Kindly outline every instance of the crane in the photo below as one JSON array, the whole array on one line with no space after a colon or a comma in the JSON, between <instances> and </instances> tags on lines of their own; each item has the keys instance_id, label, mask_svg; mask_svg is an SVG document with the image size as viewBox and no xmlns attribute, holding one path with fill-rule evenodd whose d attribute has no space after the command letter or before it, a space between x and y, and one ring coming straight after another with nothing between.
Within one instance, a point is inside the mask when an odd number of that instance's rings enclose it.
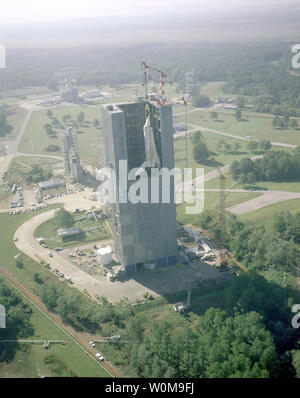
<instances>
[{"instance_id":1,"label":"crane","mask_svg":"<svg viewBox=\"0 0 300 398\"><path fill-rule=\"evenodd\" d=\"M152 70L157 72L160 73L160 83L159 96L157 100L157 102L161 105L167 105L165 96L164 87L165 81L166 83L167 76L163 71L157 68L153 67L149 65L144 61L142 61L141 64L143 68L144 74L144 81L143 86L144 84L145 99L148 99L148 83L149 79L148 70Z\"/></svg>"}]
</instances>

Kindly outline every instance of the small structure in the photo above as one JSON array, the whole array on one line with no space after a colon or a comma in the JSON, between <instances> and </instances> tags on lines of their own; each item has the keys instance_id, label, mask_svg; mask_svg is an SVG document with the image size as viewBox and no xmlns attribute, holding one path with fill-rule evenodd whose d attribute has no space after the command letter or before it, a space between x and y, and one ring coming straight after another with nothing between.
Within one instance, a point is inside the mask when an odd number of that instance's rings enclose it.
<instances>
[{"instance_id":1,"label":"small structure","mask_svg":"<svg viewBox=\"0 0 300 398\"><path fill-rule=\"evenodd\" d=\"M192 289L190 286L188 289L187 296L187 298L186 303L182 302L175 303L173 307L175 312L180 313L178 314L182 314L184 313L190 308L190 304Z\"/></svg>"},{"instance_id":2,"label":"small structure","mask_svg":"<svg viewBox=\"0 0 300 398\"><path fill-rule=\"evenodd\" d=\"M39 237L35 239L37 240L36 241L40 244L44 242L44 238L40 237Z\"/></svg>"},{"instance_id":3,"label":"small structure","mask_svg":"<svg viewBox=\"0 0 300 398\"><path fill-rule=\"evenodd\" d=\"M238 106L233 104L227 104L229 105L224 105L223 108L226 109L234 110L238 109Z\"/></svg>"},{"instance_id":4,"label":"small structure","mask_svg":"<svg viewBox=\"0 0 300 398\"><path fill-rule=\"evenodd\" d=\"M97 89L92 89L94 90L87 90L84 94L84 98L93 98L102 97L103 95L101 91Z\"/></svg>"},{"instance_id":5,"label":"small structure","mask_svg":"<svg viewBox=\"0 0 300 398\"><path fill-rule=\"evenodd\" d=\"M97 258L100 265L103 266L108 265L112 260L112 249L110 246L106 246L106 247L99 248L96 253L97 253Z\"/></svg>"},{"instance_id":6,"label":"small structure","mask_svg":"<svg viewBox=\"0 0 300 398\"><path fill-rule=\"evenodd\" d=\"M57 232L59 237L63 239L63 238L71 236L80 234L82 232L80 228L74 227L70 227L72 228L59 229Z\"/></svg>"},{"instance_id":7,"label":"small structure","mask_svg":"<svg viewBox=\"0 0 300 398\"><path fill-rule=\"evenodd\" d=\"M65 181L63 179L57 178L52 178L52 179L45 181L43 181L39 183L39 187L41 190L45 190L60 187L65 185Z\"/></svg>"},{"instance_id":8,"label":"small structure","mask_svg":"<svg viewBox=\"0 0 300 398\"><path fill-rule=\"evenodd\" d=\"M79 95L78 94L78 90L77 88L72 86L72 83L70 79L66 78L65 81L65 87L62 92L60 98L61 96L61 101L64 101L74 103L79 103L80 101Z\"/></svg>"}]
</instances>

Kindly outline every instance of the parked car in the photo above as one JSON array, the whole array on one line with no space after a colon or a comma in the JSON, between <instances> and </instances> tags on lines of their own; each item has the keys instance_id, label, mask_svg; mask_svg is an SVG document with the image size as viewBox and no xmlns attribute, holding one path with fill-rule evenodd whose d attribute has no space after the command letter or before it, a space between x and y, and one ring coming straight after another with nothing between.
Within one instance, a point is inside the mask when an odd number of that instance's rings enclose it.
<instances>
[{"instance_id":1,"label":"parked car","mask_svg":"<svg viewBox=\"0 0 300 398\"><path fill-rule=\"evenodd\" d=\"M95 357L96 356L101 362L102 360L103 362L104 358L100 353L96 353Z\"/></svg>"},{"instance_id":2,"label":"parked car","mask_svg":"<svg viewBox=\"0 0 300 398\"><path fill-rule=\"evenodd\" d=\"M90 341L89 344L94 348L95 347L95 343L92 341Z\"/></svg>"}]
</instances>

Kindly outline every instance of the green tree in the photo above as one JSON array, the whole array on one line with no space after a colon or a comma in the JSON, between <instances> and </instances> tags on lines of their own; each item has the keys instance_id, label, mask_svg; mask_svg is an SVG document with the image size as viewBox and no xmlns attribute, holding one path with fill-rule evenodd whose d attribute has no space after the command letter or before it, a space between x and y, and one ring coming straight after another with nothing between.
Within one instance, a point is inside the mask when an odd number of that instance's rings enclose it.
<instances>
[{"instance_id":1,"label":"green tree","mask_svg":"<svg viewBox=\"0 0 300 398\"><path fill-rule=\"evenodd\" d=\"M272 127L274 128L279 127L280 121L280 119L277 115L274 119L273 117L272 123Z\"/></svg>"},{"instance_id":2,"label":"green tree","mask_svg":"<svg viewBox=\"0 0 300 398\"><path fill-rule=\"evenodd\" d=\"M272 145L270 141L268 140L261 140L259 143L260 146L262 151L266 153L268 151L272 148Z\"/></svg>"},{"instance_id":3,"label":"green tree","mask_svg":"<svg viewBox=\"0 0 300 398\"><path fill-rule=\"evenodd\" d=\"M241 109L238 109L236 110L234 115L237 121L241 121L242 119L242 113Z\"/></svg>"},{"instance_id":4,"label":"green tree","mask_svg":"<svg viewBox=\"0 0 300 398\"><path fill-rule=\"evenodd\" d=\"M241 149L241 145L239 141L236 141L234 144L234 151L237 152Z\"/></svg>"},{"instance_id":5,"label":"green tree","mask_svg":"<svg viewBox=\"0 0 300 398\"><path fill-rule=\"evenodd\" d=\"M193 155L195 160L200 163L201 162L206 161L209 157L209 152L205 144L201 141L200 141L196 143L193 148Z\"/></svg>"},{"instance_id":6,"label":"green tree","mask_svg":"<svg viewBox=\"0 0 300 398\"><path fill-rule=\"evenodd\" d=\"M207 107L210 103L210 98L206 95L196 94L198 95L194 95L192 101L193 106L198 107Z\"/></svg>"},{"instance_id":7,"label":"green tree","mask_svg":"<svg viewBox=\"0 0 300 398\"><path fill-rule=\"evenodd\" d=\"M68 228L74 225L74 220L73 215L62 207L56 213L55 218L54 220L57 226L61 227Z\"/></svg>"},{"instance_id":8,"label":"green tree","mask_svg":"<svg viewBox=\"0 0 300 398\"><path fill-rule=\"evenodd\" d=\"M98 119L94 119L93 124L94 127L97 128L99 127L100 123Z\"/></svg>"},{"instance_id":9,"label":"green tree","mask_svg":"<svg viewBox=\"0 0 300 398\"><path fill-rule=\"evenodd\" d=\"M259 146L259 143L256 141L252 141L248 143L248 148L251 153L255 153L257 150Z\"/></svg>"},{"instance_id":10,"label":"green tree","mask_svg":"<svg viewBox=\"0 0 300 398\"><path fill-rule=\"evenodd\" d=\"M216 120L218 119L218 113L216 111L212 111L211 113L210 111L210 115L211 119Z\"/></svg>"},{"instance_id":11,"label":"green tree","mask_svg":"<svg viewBox=\"0 0 300 398\"><path fill-rule=\"evenodd\" d=\"M81 111L78 115L77 120L78 124L81 125L83 124L81 123L83 123L85 119L85 115L84 112Z\"/></svg>"},{"instance_id":12,"label":"green tree","mask_svg":"<svg viewBox=\"0 0 300 398\"><path fill-rule=\"evenodd\" d=\"M290 119L290 123L289 124L292 129L294 129L298 128L298 123L296 119Z\"/></svg>"}]
</instances>

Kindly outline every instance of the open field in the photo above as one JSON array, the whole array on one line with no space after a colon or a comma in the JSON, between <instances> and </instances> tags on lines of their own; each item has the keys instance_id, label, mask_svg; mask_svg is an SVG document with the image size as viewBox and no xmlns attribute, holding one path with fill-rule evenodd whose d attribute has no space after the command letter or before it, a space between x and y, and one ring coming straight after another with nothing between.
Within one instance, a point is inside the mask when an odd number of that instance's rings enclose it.
<instances>
[{"instance_id":1,"label":"open field","mask_svg":"<svg viewBox=\"0 0 300 398\"><path fill-rule=\"evenodd\" d=\"M61 124L63 124L62 119L63 115L70 114L73 120L77 121L77 117L80 112L84 112L85 116L85 120L82 125L78 127L78 142L79 152L82 160L86 162L95 164L97 161L97 145L102 134L100 128L95 128L93 125L94 118L100 120L101 117L99 109L85 106L62 106L60 107L52 108L53 116L57 118ZM39 111L33 112L31 119L19 147L20 152L35 154L43 154L61 156L61 150L54 152L48 152L46 149L48 145L53 144L61 148L60 130L56 129L56 136L52 138L47 135L44 126L47 123L51 123L51 119L47 115L47 109Z\"/></svg>"},{"instance_id":2,"label":"open field","mask_svg":"<svg viewBox=\"0 0 300 398\"><path fill-rule=\"evenodd\" d=\"M67 368L64 375L72 375L69 373L71 370L73 376L84 377L110 377L107 373L93 361L64 333L23 297L24 301L28 303L32 311L31 322L33 329L33 334L26 337L26 340L62 340L66 342L66 345L58 344L52 344L47 350L40 344L19 344L19 348L13 361L7 363L5 362L0 364L0 378L15 377L24 377L26 378L63 376L63 374L59 374L52 370L49 365L45 364L44 360L47 355L54 355L58 360L63 362Z\"/></svg>"},{"instance_id":3,"label":"open field","mask_svg":"<svg viewBox=\"0 0 300 398\"><path fill-rule=\"evenodd\" d=\"M261 117L251 116L248 115L244 117L243 121L237 121L233 114L227 114L223 113L218 115L218 120L212 120L208 111L199 110L199 112L193 112L188 114L188 123L205 127L238 136L245 137L249 136L256 139L267 139L271 141L298 145L300 142L300 137L299 130L295 129L296 130L290 129L286 130L274 129L272 126L272 118L260 116ZM180 120L184 121L184 117L181 115ZM212 131L210 134L215 135Z\"/></svg>"},{"instance_id":4,"label":"open field","mask_svg":"<svg viewBox=\"0 0 300 398\"><path fill-rule=\"evenodd\" d=\"M2 92L1 91L0 103L16 103L20 101L20 100L37 98L46 96L50 97L51 96L52 97L59 94L58 91L53 91L44 86L35 86L33 87L28 87L24 88L7 90Z\"/></svg>"},{"instance_id":5,"label":"open field","mask_svg":"<svg viewBox=\"0 0 300 398\"><path fill-rule=\"evenodd\" d=\"M45 282L51 280L52 283L61 284L55 276L25 255L21 254L21 258L23 262L23 268L17 268L14 256L20 253L14 244L13 239L14 230L25 221L30 218L30 214L22 214L14 217L4 213L0 215L0 226L2 241L0 249L1 264L5 265L15 275L21 280L24 285L33 291L38 291L42 288L33 280L33 275L36 271ZM106 373L89 359L73 342L44 316L33 307L33 319L34 331L33 338L42 339L62 339L69 343L64 346L59 345L50 347L49 353L53 353L69 365L70 369L79 376L106 376ZM29 353L20 351L17 355L16 360L21 361L29 361L29 365L25 372L18 362L14 362L7 366L0 366L0 377L14 376L21 377L31 377L43 375L49 375L49 371L41 362L47 352L42 346L34 346Z\"/></svg>"},{"instance_id":6,"label":"open field","mask_svg":"<svg viewBox=\"0 0 300 398\"><path fill-rule=\"evenodd\" d=\"M94 232L87 232L91 228L95 229L96 225L95 220L86 220L75 222L74 226L82 229L85 233L81 234L77 236L70 237L63 240L58 237L56 231L58 227L57 226L54 221L54 219L50 219L39 226L34 232L34 237L43 237L45 240L49 248L62 247L69 247L76 246L101 240L111 238L111 235L104 220L99 220L99 226L101 226L101 230L98 230ZM74 218L81 218L78 215Z\"/></svg>"},{"instance_id":7,"label":"open field","mask_svg":"<svg viewBox=\"0 0 300 398\"><path fill-rule=\"evenodd\" d=\"M13 181L17 184L23 182L25 178L27 173L31 170L32 166L37 165L41 167L46 170L51 170L51 165L60 161L57 159L30 156L16 156L11 162L8 169L6 179L8 181Z\"/></svg>"},{"instance_id":8,"label":"open field","mask_svg":"<svg viewBox=\"0 0 300 398\"><path fill-rule=\"evenodd\" d=\"M217 148L218 143L222 137L212 133L203 131L201 133L204 141L207 147L211 154L210 158L204 163L200 163L196 162L193 156L193 149L192 138L190 134L188 137L188 165L193 168L200 167L204 167L204 174L215 169L231 163L235 160L239 160L242 158L251 156L247 148L247 143L239 140L233 139L228 137L224 137L227 143L233 147L238 142L242 147L236 152L232 149L231 151L225 152L218 151ZM185 167L185 138L179 138L174 140L174 151L175 167L179 167L181 168Z\"/></svg>"},{"instance_id":9,"label":"open field","mask_svg":"<svg viewBox=\"0 0 300 398\"><path fill-rule=\"evenodd\" d=\"M256 223L262 223L266 228L270 228L274 221L274 217L282 211L289 211L292 213L299 212L300 206L300 199L294 199L288 200L283 202L274 204L258 210L240 216L239 219L242 221L248 221Z\"/></svg>"},{"instance_id":10,"label":"open field","mask_svg":"<svg viewBox=\"0 0 300 398\"><path fill-rule=\"evenodd\" d=\"M3 141L7 141L14 140L17 136L25 119L26 115L27 112L23 109L21 108L17 108L17 113L10 115L7 116L7 125L11 126L12 128L11 132L8 133L4 135L5 136L0 135L0 143Z\"/></svg>"}]
</instances>

